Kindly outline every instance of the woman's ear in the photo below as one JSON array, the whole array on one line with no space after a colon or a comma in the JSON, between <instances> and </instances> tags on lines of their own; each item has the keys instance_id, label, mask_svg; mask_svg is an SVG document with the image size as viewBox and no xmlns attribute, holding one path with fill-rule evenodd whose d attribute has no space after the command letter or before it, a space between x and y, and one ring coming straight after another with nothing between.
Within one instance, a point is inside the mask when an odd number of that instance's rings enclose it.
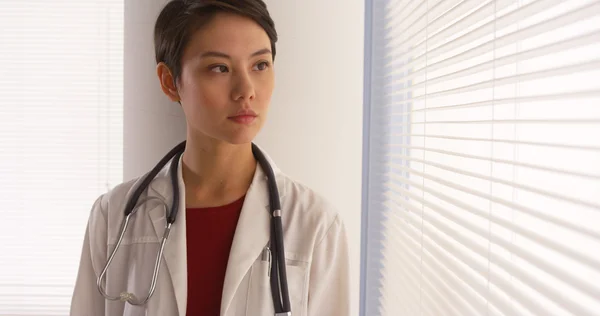
<instances>
[{"instance_id":1,"label":"woman's ear","mask_svg":"<svg viewBox=\"0 0 600 316\"><path fill-rule=\"evenodd\" d=\"M167 65L161 62L157 66L156 71L160 82L161 88L163 92L171 101L176 102L180 102L180 97L173 77L171 72Z\"/></svg>"}]
</instances>

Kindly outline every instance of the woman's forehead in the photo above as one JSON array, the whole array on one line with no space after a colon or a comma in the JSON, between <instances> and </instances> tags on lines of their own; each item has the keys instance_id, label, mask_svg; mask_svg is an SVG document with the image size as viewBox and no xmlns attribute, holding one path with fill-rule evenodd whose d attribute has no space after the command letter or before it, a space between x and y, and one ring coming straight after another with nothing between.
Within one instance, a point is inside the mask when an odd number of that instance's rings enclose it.
<instances>
[{"instance_id":1,"label":"woman's forehead","mask_svg":"<svg viewBox=\"0 0 600 316\"><path fill-rule=\"evenodd\" d=\"M232 58L247 58L259 51L270 48L270 40L266 32L261 26L251 19L239 15L228 13L218 13L209 22L194 33L190 39L186 52L194 56L199 56L208 52L217 52L228 55Z\"/></svg>"}]
</instances>

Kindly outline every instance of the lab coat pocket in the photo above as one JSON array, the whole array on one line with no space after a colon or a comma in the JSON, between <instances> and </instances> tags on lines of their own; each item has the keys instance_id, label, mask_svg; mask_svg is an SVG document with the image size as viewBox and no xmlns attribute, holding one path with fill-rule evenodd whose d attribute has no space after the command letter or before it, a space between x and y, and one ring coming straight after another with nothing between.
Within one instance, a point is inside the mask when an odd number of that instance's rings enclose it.
<instances>
[{"instance_id":1,"label":"lab coat pocket","mask_svg":"<svg viewBox=\"0 0 600 316\"><path fill-rule=\"evenodd\" d=\"M248 298L246 315L251 316L274 315L274 309L271 291L269 271L269 262L259 259L253 265L251 269L250 282L248 290ZM295 262L287 260L286 268L291 308L293 315L302 316L306 316L307 292L306 286L307 274L307 264L303 262Z\"/></svg>"}]
</instances>

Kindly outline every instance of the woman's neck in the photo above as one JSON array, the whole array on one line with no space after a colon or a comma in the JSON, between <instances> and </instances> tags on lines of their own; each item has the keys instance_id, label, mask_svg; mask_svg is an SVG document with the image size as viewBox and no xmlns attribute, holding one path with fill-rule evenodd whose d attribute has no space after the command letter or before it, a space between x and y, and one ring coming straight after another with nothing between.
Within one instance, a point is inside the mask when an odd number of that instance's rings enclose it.
<instances>
[{"instance_id":1,"label":"woman's neck","mask_svg":"<svg viewBox=\"0 0 600 316\"><path fill-rule=\"evenodd\" d=\"M207 207L225 205L238 199L246 193L252 181L256 168L256 161L253 156L251 143L236 145L214 140L192 138L188 136L183 158L182 174L185 185L187 207Z\"/></svg>"}]
</instances>

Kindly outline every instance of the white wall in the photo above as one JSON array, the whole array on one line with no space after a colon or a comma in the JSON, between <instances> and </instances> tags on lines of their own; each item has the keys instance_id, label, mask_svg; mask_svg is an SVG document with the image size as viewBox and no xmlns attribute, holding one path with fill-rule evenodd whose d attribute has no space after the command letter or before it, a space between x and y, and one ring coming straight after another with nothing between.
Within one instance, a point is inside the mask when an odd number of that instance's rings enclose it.
<instances>
[{"instance_id":1,"label":"white wall","mask_svg":"<svg viewBox=\"0 0 600 316\"><path fill-rule=\"evenodd\" d=\"M267 123L256 141L272 156L283 171L321 193L337 206L346 223L350 240L353 289L353 310L358 316L361 190L362 112L363 71L363 42L364 0L266 0L280 36L275 63L276 86ZM124 177L129 179L148 170L177 142L185 138L185 122L177 104L171 103L161 94L155 74L152 35L154 19L166 0L127 0L125 8L125 62Z\"/></svg>"},{"instance_id":2,"label":"white wall","mask_svg":"<svg viewBox=\"0 0 600 316\"><path fill-rule=\"evenodd\" d=\"M347 226L350 242L353 285L353 311L358 315L359 286L361 187L363 64L364 0L266 0L270 12L275 22L279 37L275 62L276 86L267 123L257 140L272 156L283 171L299 181L305 183L325 196L337 206Z\"/></svg>"},{"instance_id":3,"label":"white wall","mask_svg":"<svg viewBox=\"0 0 600 316\"><path fill-rule=\"evenodd\" d=\"M146 172L156 164L164 154L178 142L185 139L185 122L183 114L178 104L170 102L160 89L159 83L156 75L153 42L153 30L155 19L167 0L125 0L124 82L124 179L128 180Z\"/></svg>"}]
</instances>

